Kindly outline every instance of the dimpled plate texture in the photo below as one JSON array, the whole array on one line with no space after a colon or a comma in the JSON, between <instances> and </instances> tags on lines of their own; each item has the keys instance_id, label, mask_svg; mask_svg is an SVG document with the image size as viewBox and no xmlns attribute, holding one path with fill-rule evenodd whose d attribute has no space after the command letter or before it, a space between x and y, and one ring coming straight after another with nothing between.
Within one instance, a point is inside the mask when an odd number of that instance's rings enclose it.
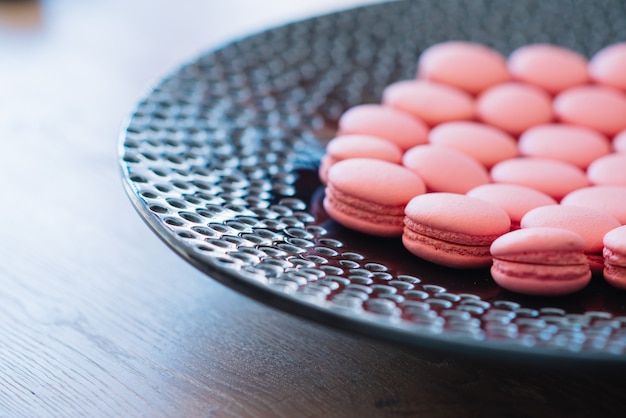
<instances>
[{"instance_id":1,"label":"dimpled plate texture","mask_svg":"<svg viewBox=\"0 0 626 418\"><path fill-rule=\"evenodd\" d=\"M611 289L599 277L581 293L560 299L529 298L506 292L493 283L487 270L452 270L430 264L408 254L397 240L375 238L349 231L327 218L320 203L324 192L315 173L326 141L334 135L338 116L351 105L380 101L382 89L391 82L414 77L418 54L429 45L451 39L465 39L490 45L507 54L520 45L545 41L573 48L588 56L606 44L626 39L626 13L624 1L449 1L396 2L362 7L270 29L206 53L163 79L137 106L120 138L119 157L125 187L140 216L175 252L209 276L242 293L280 309L325 324L406 345L445 352L505 358L617 365L626 365L626 293Z\"/></svg>"}]
</instances>

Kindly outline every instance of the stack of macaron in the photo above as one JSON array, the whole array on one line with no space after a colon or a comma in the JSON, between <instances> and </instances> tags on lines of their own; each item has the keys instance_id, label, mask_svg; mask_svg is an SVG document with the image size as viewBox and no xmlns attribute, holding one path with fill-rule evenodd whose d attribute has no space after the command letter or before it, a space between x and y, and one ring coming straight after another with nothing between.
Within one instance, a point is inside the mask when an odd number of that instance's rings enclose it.
<instances>
[{"instance_id":1,"label":"stack of macaron","mask_svg":"<svg viewBox=\"0 0 626 418\"><path fill-rule=\"evenodd\" d=\"M507 57L488 46L464 41L450 41L430 46L418 57L416 79L396 81L383 91L381 102L358 105L347 110L338 121L337 136L329 142L319 168L320 179L326 186L324 208L333 219L349 228L369 234L400 238L409 252L428 261L455 268L491 267L492 278L506 290L535 295L559 295L575 292L588 285L593 273L604 276L611 285L626 290L626 207L626 42L609 45L588 58L565 47L546 44L522 45Z\"/></svg>"}]
</instances>

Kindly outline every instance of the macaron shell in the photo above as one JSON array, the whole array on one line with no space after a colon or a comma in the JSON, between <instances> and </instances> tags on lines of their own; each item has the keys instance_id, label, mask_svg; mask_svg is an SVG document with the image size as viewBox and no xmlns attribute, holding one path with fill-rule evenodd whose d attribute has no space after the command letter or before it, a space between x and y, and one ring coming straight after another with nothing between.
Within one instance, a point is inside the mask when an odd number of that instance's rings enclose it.
<instances>
[{"instance_id":1,"label":"macaron shell","mask_svg":"<svg viewBox=\"0 0 626 418\"><path fill-rule=\"evenodd\" d=\"M554 118L551 97L544 91L534 86L515 82L510 82L492 87L481 94L478 98L476 104L476 111L479 120L503 130L515 136L519 135L527 129L534 126L551 122Z\"/></svg>"},{"instance_id":2,"label":"macaron shell","mask_svg":"<svg viewBox=\"0 0 626 418\"><path fill-rule=\"evenodd\" d=\"M510 227L510 219L504 210L494 204L460 194L450 193L428 193L414 197L407 205L405 211L407 224L414 223L419 226L420 232L428 232L429 236L445 241L469 245L490 245L495 238L509 231Z\"/></svg>"},{"instance_id":3,"label":"macaron shell","mask_svg":"<svg viewBox=\"0 0 626 418\"><path fill-rule=\"evenodd\" d=\"M321 158L319 167L318 168L318 176L322 184L327 184L328 176L328 172L330 168L338 161L326 154Z\"/></svg>"},{"instance_id":4,"label":"macaron shell","mask_svg":"<svg viewBox=\"0 0 626 418\"><path fill-rule=\"evenodd\" d=\"M604 278L610 285L620 289L626 290L626 226L621 226L610 231L604 235L604 248L602 252L604 259L604 270L603 272Z\"/></svg>"},{"instance_id":5,"label":"macaron shell","mask_svg":"<svg viewBox=\"0 0 626 418\"><path fill-rule=\"evenodd\" d=\"M499 163L492 167L490 173L492 181L496 183L516 184L532 188L540 191L550 196L558 201L570 192L589 185L589 181L584 171L572 164L561 161L542 158L525 157L506 160Z\"/></svg>"},{"instance_id":6,"label":"macaron shell","mask_svg":"<svg viewBox=\"0 0 626 418\"><path fill-rule=\"evenodd\" d=\"M612 147L614 152L625 153L626 153L626 130L623 130L614 137L612 141Z\"/></svg>"},{"instance_id":7,"label":"macaron shell","mask_svg":"<svg viewBox=\"0 0 626 418\"><path fill-rule=\"evenodd\" d=\"M347 227L361 232L383 236L393 236L402 234L405 207L409 200L415 196L425 192L425 186L421 179L409 170L399 165L384 161L366 158L353 158L336 162L328 172L328 183L323 204L326 211L334 220Z\"/></svg>"},{"instance_id":8,"label":"macaron shell","mask_svg":"<svg viewBox=\"0 0 626 418\"><path fill-rule=\"evenodd\" d=\"M390 141L383 138L367 135L345 135L336 137L330 140L326 147L326 153L337 160L342 160L350 158L372 158L386 161L398 164L401 163L403 152L397 145Z\"/></svg>"},{"instance_id":9,"label":"macaron shell","mask_svg":"<svg viewBox=\"0 0 626 418\"><path fill-rule=\"evenodd\" d=\"M626 91L626 42L621 42L606 46L593 55L589 63L589 70L591 77L596 83L611 87L617 88Z\"/></svg>"},{"instance_id":10,"label":"macaron shell","mask_svg":"<svg viewBox=\"0 0 626 418\"><path fill-rule=\"evenodd\" d=\"M425 80L406 80L392 83L384 89L381 103L416 116L430 126L453 120L469 120L473 119L475 112L474 98L462 90L442 84Z\"/></svg>"},{"instance_id":11,"label":"macaron shell","mask_svg":"<svg viewBox=\"0 0 626 418\"><path fill-rule=\"evenodd\" d=\"M355 135L338 136L332 139L326 144L326 154L322 157L318 171L320 180L323 184L327 184L328 169L337 162L351 158L371 158L391 162L397 164L401 163L403 152L396 144L382 138L366 135Z\"/></svg>"},{"instance_id":12,"label":"macaron shell","mask_svg":"<svg viewBox=\"0 0 626 418\"><path fill-rule=\"evenodd\" d=\"M626 226L622 226L608 232L604 237L603 241L604 245L603 253L604 259L604 267L603 274L606 282L615 287L626 290Z\"/></svg>"},{"instance_id":13,"label":"macaron shell","mask_svg":"<svg viewBox=\"0 0 626 418\"><path fill-rule=\"evenodd\" d=\"M587 59L582 55L565 47L548 44L531 44L516 49L509 57L507 62L509 71L514 79L534 85L554 94L574 86L585 84L590 80L587 67Z\"/></svg>"},{"instance_id":14,"label":"macaron shell","mask_svg":"<svg viewBox=\"0 0 626 418\"><path fill-rule=\"evenodd\" d=\"M387 162L368 158L354 158L338 162L331 167L328 174L328 180L337 190L363 200L379 202L392 206L405 205L414 197L425 192L425 186L420 177L402 166Z\"/></svg>"},{"instance_id":15,"label":"macaron shell","mask_svg":"<svg viewBox=\"0 0 626 418\"><path fill-rule=\"evenodd\" d=\"M566 124L547 124L533 127L525 131L519 138L518 147L521 155L533 157L555 159L573 164L580 168L585 169L596 159L611 152L611 146L608 139L597 131L585 127Z\"/></svg>"},{"instance_id":16,"label":"macaron shell","mask_svg":"<svg viewBox=\"0 0 626 418\"><path fill-rule=\"evenodd\" d=\"M406 113L390 107L376 104L364 104L352 107L342 114L338 122L338 135L357 134L362 134L380 137L388 140L394 143L404 151L414 146L427 143L427 139L428 127L424 122Z\"/></svg>"},{"instance_id":17,"label":"macaron shell","mask_svg":"<svg viewBox=\"0 0 626 418\"><path fill-rule=\"evenodd\" d=\"M418 61L418 70L417 77L443 83L464 90L471 94L476 94L492 86L509 80L510 76L506 64L506 59L496 50L481 44L463 41L448 41L431 46L423 51Z\"/></svg>"},{"instance_id":18,"label":"macaron shell","mask_svg":"<svg viewBox=\"0 0 626 418\"><path fill-rule=\"evenodd\" d=\"M497 163L504 160L518 156L518 149L516 140L509 134L495 127L478 122L464 121L442 123L429 131L429 144L451 148L464 153L472 157L488 168L490 168Z\"/></svg>"},{"instance_id":19,"label":"macaron shell","mask_svg":"<svg viewBox=\"0 0 626 418\"><path fill-rule=\"evenodd\" d=\"M522 218L528 211L537 207L557 204L556 200L545 193L529 187L512 184L501 184L491 183L476 187L467 192L467 196L473 197L493 203L505 210L511 219L511 229L517 229Z\"/></svg>"},{"instance_id":20,"label":"macaron shell","mask_svg":"<svg viewBox=\"0 0 626 418\"><path fill-rule=\"evenodd\" d=\"M626 186L591 186L576 190L570 193L563 198L560 203L563 205L569 205L587 207L599 211L607 213L617 219L622 225L626 224Z\"/></svg>"},{"instance_id":21,"label":"macaron shell","mask_svg":"<svg viewBox=\"0 0 626 418\"><path fill-rule=\"evenodd\" d=\"M626 257L626 226L621 226L606 233L603 238L603 245L610 250L620 256ZM625 262L619 264L626 267L626 258Z\"/></svg>"},{"instance_id":22,"label":"macaron shell","mask_svg":"<svg viewBox=\"0 0 626 418\"><path fill-rule=\"evenodd\" d=\"M577 258L563 257L552 258L551 254L564 254L578 252L582 256L585 245L583 238L577 233L572 231L554 227L531 227L510 232L499 237L492 243L490 251L494 257L520 261L520 257L527 257L526 259L534 263L558 265L565 264L586 264L585 256Z\"/></svg>"},{"instance_id":23,"label":"macaron shell","mask_svg":"<svg viewBox=\"0 0 626 418\"><path fill-rule=\"evenodd\" d=\"M583 239L585 243L584 251L587 253L601 253L604 246L603 242L604 234L622 225L613 217L605 213L584 207L560 205L553 205L539 207L530 211L522 218L521 225L522 228L540 227L549 227L560 228L572 231L580 235Z\"/></svg>"},{"instance_id":24,"label":"macaron shell","mask_svg":"<svg viewBox=\"0 0 626 418\"><path fill-rule=\"evenodd\" d=\"M449 148L430 145L420 145L407 150L403 157L403 165L421 177L426 185L428 192L440 192L465 193L478 185L485 184L490 181L487 169L475 159L459 151Z\"/></svg>"},{"instance_id":25,"label":"macaron shell","mask_svg":"<svg viewBox=\"0 0 626 418\"><path fill-rule=\"evenodd\" d=\"M587 177L592 184L599 185L605 185L626 186L626 153L614 153L598 158L592 162L587 169Z\"/></svg>"},{"instance_id":26,"label":"macaron shell","mask_svg":"<svg viewBox=\"0 0 626 418\"><path fill-rule=\"evenodd\" d=\"M555 114L560 121L567 123L584 126L598 131L610 137L615 135L626 128L626 94L615 89L596 85L588 85L575 87L564 91L555 97L553 104Z\"/></svg>"}]
</instances>

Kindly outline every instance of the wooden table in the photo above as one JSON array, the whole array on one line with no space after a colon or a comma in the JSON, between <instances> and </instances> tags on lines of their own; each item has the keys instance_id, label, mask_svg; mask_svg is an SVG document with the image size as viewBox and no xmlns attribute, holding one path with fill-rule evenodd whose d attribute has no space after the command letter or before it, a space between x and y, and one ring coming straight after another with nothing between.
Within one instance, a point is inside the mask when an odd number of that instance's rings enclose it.
<instances>
[{"instance_id":1,"label":"wooden table","mask_svg":"<svg viewBox=\"0 0 626 418\"><path fill-rule=\"evenodd\" d=\"M626 405L625 378L588 371L523 370L513 365L490 365L418 352L323 327L254 302L201 274L169 250L146 226L132 208L121 185L116 146L122 123L136 102L158 79L201 52L234 38L290 20L369 2L356 0L329 0L310 2L231 0L226 2L191 0L176 2L150 0L85 2L61 0L40 2L0 2L0 175L2 191L0 257L0 417L78 416L353 417L378 416L572 416L619 415Z\"/></svg>"}]
</instances>

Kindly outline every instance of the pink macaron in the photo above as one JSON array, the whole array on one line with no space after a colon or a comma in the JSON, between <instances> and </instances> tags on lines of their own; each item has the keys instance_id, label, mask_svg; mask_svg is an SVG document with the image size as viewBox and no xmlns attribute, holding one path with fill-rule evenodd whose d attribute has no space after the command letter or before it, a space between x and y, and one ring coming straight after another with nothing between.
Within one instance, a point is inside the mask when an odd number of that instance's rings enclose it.
<instances>
[{"instance_id":1,"label":"pink macaron","mask_svg":"<svg viewBox=\"0 0 626 418\"><path fill-rule=\"evenodd\" d=\"M416 145L427 143L428 127L424 122L405 112L386 106L375 104L364 104L352 107L342 114L338 122L338 135L357 134L376 136L386 139L394 143L404 151Z\"/></svg>"},{"instance_id":2,"label":"pink macaron","mask_svg":"<svg viewBox=\"0 0 626 418\"><path fill-rule=\"evenodd\" d=\"M421 178L409 170L399 165L385 161L368 158L352 158L335 163L329 170L325 197L323 203L324 209L334 220L347 227L365 233L382 236L398 236L403 232L405 206L412 198L425 192L425 187Z\"/></svg>"},{"instance_id":3,"label":"pink macaron","mask_svg":"<svg viewBox=\"0 0 626 418\"><path fill-rule=\"evenodd\" d=\"M613 153L596 159L591 163L587 169L587 177L592 184L599 185L613 185L626 186L626 153Z\"/></svg>"},{"instance_id":4,"label":"pink macaron","mask_svg":"<svg viewBox=\"0 0 626 418\"><path fill-rule=\"evenodd\" d=\"M405 227L402 236L403 245L414 255L431 262L454 268L475 268L488 266L491 262L489 247L496 238L510 230L510 219L504 210L492 203L459 194L449 193L427 193L413 198L406 207Z\"/></svg>"},{"instance_id":5,"label":"pink macaron","mask_svg":"<svg viewBox=\"0 0 626 418\"><path fill-rule=\"evenodd\" d=\"M524 157L506 160L497 164L491 169L490 174L493 182L497 183L516 184L532 188L547 194L558 201L567 194L577 189L588 186L589 182L584 171L570 163L561 161L542 158Z\"/></svg>"},{"instance_id":6,"label":"pink macaron","mask_svg":"<svg viewBox=\"0 0 626 418\"><path fill-rule=\"evenodd\" d=\"M478 122L464 121L455 121L441 124L432 129L429 133L429 143L435 145L455 149L472 157L488 168L490 168L497 163L504 160L518 156L518 145L515 139L509 134L495 127Z\"/></svg>"},{"instance_id":7,"label":"pink macaron","mask_svg":"<svg viewBox=\"0 0 626 418\"><path fill-rule=\"evenodd\" d=\"M590 80L587 67L587 59L582 54L561 46L548 44L529 44L516 49L509 57L507 62L510 73L514 79L537 86L550 93L555 94L572 87L585 84Z\"/></svg>"},{"instance_id":8,"label":"pink macaron","mask_svg":"<svg viewBox=\"0 0 626 418\"><path fill-rule=\"evenodd\" d=\"M429 192L440 192L465 193L476 186L490 182L487 169L475 159L459 151L449 148L430 145L420 145L407 150L403 157L403 165L420 176L423 180Z\"/></svg>"},{"instance_id":9,"label":"pink macaron","mask_svg":"<svg viewBox=\"0 0 626 418\"><path fill-rule=\"evenodd\" d=\"M622 225L612 216L607 213L584 207L565 205L551 205L549 206L542 206L531 210L521 219L521 228L546 227L552 227L566 229L574 232L578 234L582 237L585 244L584 251L588 259L592 271L599 272L603 269L603 261L602 252L604 235L611 230Z\"/></svg>"},{"instance_id":10,"label":"pink macaron","mask_svg":"<svg viewBox=\"0 0 626 418\"><path fill-rule=\"evenodd\" d=\"M626 94L613 88L596 85L574 87L564 91L556 96L553 103L554 112L558 120L562 122L584 126L598 131L610 137L615 135L626 128Z\"/></svg>"},{"instance_id":11,"label":"pink macaron","mask_svg":"<svg viewBox=\"0 0 626 418\"><path fill-rule=\"evenodd\" d=\"M331 166L337 162L351 158L373 158L399 164L401 163L403 152L397 145L390 141L375 136L354 134L335 137L328 142L326 146L326 154L322 157L319 169L319 176L324 185L327 181L327 173Z\"/></svg>"},{"instance_id":12,"label":"pink macaron","mask_svg":"<svg viewBox=\"0 0 626 418\"><path fill-rule=\"evenodd\" d=\"M418 70L417 77L449 85L460 89L472 94L477 94L492 86L502 83L510 79L505 57L496 50L485 45L464 41L448 41L433 45L422 52L418 61Z\"/></svg>"},{"instance_id":13,"label":"pink macaron","mask_svg":"<svg viewBox=\"0 0 626 418\"><path fill-rule=\"evenodd\" d=\"M622 226L608 232L603 239L604 268L603 273L605 280L614 287L626 290L626 226Z\"/></svg>"},{"instance_id":14,"label":"pink macaron","mask_svg":"<svg viewBox=\"0 0 626 418\"><path fill-rule=\"evenodd\" d=\"M626 224L626 186L591 186L576 190L570 193L563 198L560 203L563 205L581 206L586 207L607 213L617 219L622 225Z\"/></svg>"},{"instance_id":15,"label":"pink macaron","mask_svg":"<svg viewBox=\"0 0 626 418\"><path fill-rule=\"evenodd\" d=\"M526 213L537 207L557 204L556 200L544 193L535 189L521 185L509 184L501 184L492 183L482 185L472 189L466 193L469 196L490 202L497 205L506 211L511 220L511 230L519 229L521 220Z\"/></svg>"},{"instance_id":16,"label":"pink macaron","mask_svg":"<svg viewBox=\"0 0 626 418\"><path fill-rule=\"evenodd\" d=\"M611 144L605 136L595 130L581 126L554 123L536 126L527 130L520 136L518 146L521 155L534 157L555 159L571 163L582 169L586 169L594 160L611 152Z\"/></svg>"},{"instance_id":17,"label":"pink macaron","mask_svg":"<svg viewBox=\"0 0 626 418\"><path fill-rule=\"evenodd\" d=\"M626 129L617 134L613 139L612 142L612 148L614 152L625 153L626 153Z\"/></svg>"},{"instance_id":18,"label":"pink macaron","mask_svg":"<svg viewBox=\"0 0 626 418\"><path fill-rule=\"evenodd\" d=\"M426 80L406 80L396 82L387 86L383 92L382 99L383 104L406 112L415 116L430 126L434 126L444 122L456 120L470 120L474 118L475 112L474 98L469 94L454 87Z\"/></svg>"},{"instance_id":19,"label":"pink macaron","mask_svg":"<svg viewBox=\"0 0 626 418\"><path fill-rule=\"evenodd\" d=\"M496 239L491 246L491 253L493 257L493 264L491 268L491 276L500 286L508 290L522 294L546 296L556 296L569 294L580 290L589 284L592 274L588 262L583 250L585 244L581 236L574 232L559 228L543 227L537 227L513 231Z\"/></svg>"},{"instance_id":20,"label":"pink macaron","mask_svg":"<svg viewBox=\"0 0 626 418\"><path fill-rule=\"evenodd\" d=\"M593 55L589 63L589 71L592 78L596 83L626 91L626 42L620 42L604 47Z\"/></svg>"},{"instance_id":21,"label":"pink macaron","mask_svg":"<svg viewBox=\"0 0 626 418\"><path fill-rule=\"evenodd\" d=\"M545 91L532 85L516 82L509 82L489 88L478 97L476 105L477 117L483 122L501 129L515 136L520 134L527 129L537 125L548 123L553 120L552 99Z\"/></svg>"}]
</instances>

